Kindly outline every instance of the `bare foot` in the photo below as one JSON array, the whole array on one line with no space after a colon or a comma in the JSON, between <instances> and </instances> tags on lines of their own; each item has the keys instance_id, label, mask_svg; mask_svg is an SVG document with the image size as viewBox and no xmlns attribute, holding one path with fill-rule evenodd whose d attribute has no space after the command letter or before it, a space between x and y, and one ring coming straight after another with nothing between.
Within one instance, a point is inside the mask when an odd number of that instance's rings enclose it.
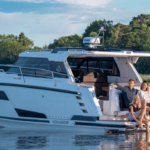
<instances>
[{"instance_id":1,"label":"bare foot","mask_svg":"<svg viewBox=\"0 0 150 150\"><path fill-rule=\"evenodd\" d=\"M141 123L140 126L143 130L144 128L142 124Z\"/></svg>"},{"instance_id":2,"label":"bare foot","mask_svg":"<svg viewBox=\"0 0 150 150\"><path fill-rule=\"evenodd\" d=\"M138 121L137 123L143 130L144 128L142 122Z\"/></svg>"}]
</instances>

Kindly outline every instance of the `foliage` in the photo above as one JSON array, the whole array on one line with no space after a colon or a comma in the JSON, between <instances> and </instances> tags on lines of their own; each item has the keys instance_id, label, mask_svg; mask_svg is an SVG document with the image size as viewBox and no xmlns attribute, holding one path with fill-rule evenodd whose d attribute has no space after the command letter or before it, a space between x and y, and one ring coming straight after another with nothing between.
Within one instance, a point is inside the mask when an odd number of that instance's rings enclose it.
<instances>
[{"instance_id":1,"label":"foliage","mask_svg":"<svg viewBox=\"0 0 150 150\"><path fill-rule=\"evenodd\" d=\"M90 35L90 37L94 37L97 36L97 32L91 32Z\"/></svg>"},{"instance_id":2,"label":"foliage","mask_svg":"<svg viewBox=\"0 0 150 150\"><path fill-rule=\"evenodd\" d=\"M32 41L25 36L23 32L21 32L19 36L14 36L13 34L7 35L3 34L5 35L0 35L0 61L2 65L2 63L5 64L10 64L15 62L18 57L19 53L20 53L28 49L31 49L31 46L33 46L33 41Z\"/></svg>"},{"instance_id":3,"label":"foliage","mask_svg":"<svg viewBox=\"0 0 150 150\"><path fill-rule=\"evenodd\" d=\"M105 28L106 32L105 33L105 38L106 36L109 37L110 35L109 30L110 32L110 30L113 26L113 21L108 20L110 21L102 20L96 20L94 21L88 26L87 27L85 30L84 34L83 32L83 37L89 37L91 32L96 32L98 34L101 27L103 26Z\"/></svg>"},{"instance_id":4,"label":"foliage","mask_svg":"<svg viewBox=\"0 0 150 150\"><path fill-rule=\"evenodd\" d=\"M49 49L57 47L82 47L83 46L82 43L82 37L77 35L77 34L69 36L59 38L58 40L56 39L55 38L54 43L50 44L49 45L48 47Z\"/></svg>"},{"instance_id":5,"label":"foliage","mask_svg":"<svg viewBox=\"0 0 150 150\"><path fill-rule=\"evenodd\" d=\"M150 82L150 77L142 76L141 77L143 81L145 81Z\"/></svg>"}]
</instances>

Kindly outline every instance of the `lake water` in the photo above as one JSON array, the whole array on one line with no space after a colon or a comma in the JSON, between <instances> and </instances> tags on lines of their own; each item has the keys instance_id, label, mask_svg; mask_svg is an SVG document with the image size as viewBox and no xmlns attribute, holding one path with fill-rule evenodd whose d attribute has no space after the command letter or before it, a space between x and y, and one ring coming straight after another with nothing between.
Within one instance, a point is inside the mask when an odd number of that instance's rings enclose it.
<instances>
[{"instance_id":1,"label":"lake water","mask_svg":"<svg viewBox=\"0 0 150 150\"><path fill-rule=\"evenodd\" d=\"M90 134L74 133L60 133L45 131L18 131L5 129L1 129L0 132L0 150L16 150L20 149L37 150L114 150L112 149L119 150L130 150L132 149L145 150L149 149L150 145L149 139L148 138L146 132L140 133L115 134L111 134L99 133L95 135L91 133Z\"/></svg>"}]
</instances>

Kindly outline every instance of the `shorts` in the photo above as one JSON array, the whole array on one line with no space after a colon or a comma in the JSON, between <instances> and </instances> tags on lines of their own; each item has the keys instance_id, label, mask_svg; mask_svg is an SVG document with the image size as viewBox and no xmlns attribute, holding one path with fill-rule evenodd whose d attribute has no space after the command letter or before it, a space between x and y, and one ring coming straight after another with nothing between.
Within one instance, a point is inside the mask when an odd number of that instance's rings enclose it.
<instances>
[{"instance_id":1,"label":"shorts","mask_svg":"<svg viewBox=\"0 0 150 150\"><path fill-rule=\"evenodd\" d=\"M135 121L131 115L130 111L129 114L127 121L131 121L135 122ZM134 116L136 116L138 112L139 111L135 112L134 111ZM137 117L137 119L138 119L138 118Z\"/></svg>"}]
</instances>

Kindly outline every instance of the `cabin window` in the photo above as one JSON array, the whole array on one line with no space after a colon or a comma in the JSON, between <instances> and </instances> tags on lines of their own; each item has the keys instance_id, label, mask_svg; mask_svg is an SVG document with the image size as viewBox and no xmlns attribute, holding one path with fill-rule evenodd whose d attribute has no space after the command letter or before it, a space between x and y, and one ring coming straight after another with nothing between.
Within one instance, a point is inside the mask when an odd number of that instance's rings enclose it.
<instances>
[{"instance_id":1,"label":"cabin window","mask_svg":"<svg viewBox=\"0 0 150 150\"><path fill-rule=\"evenodd\" d=\"M68 62L71 67L73 68L74 66L74 68L78 66L80 64L83 59L80 59L68 58Z\"/></svg>"},{"instance_id":2,"label":"cabin window","mask_svg":"<svg viewBox=\"0 0 150 150\"><path fill-rule=\"evenodd\" d=\"M65 66L64 67L64 62L61 62L49 61L50 66L50 70L54 72L54 77L63 78L68 78L67 72Z\"/></svg>"},{"instance_id":3,"label":"cabin window","mask_svg":"<svg viewBox=\"0 0 150 150\"><path fill-rule=\"evenodd\" d=\"M23 75L29 76L44 77L52 77L52 75L50 71L47 70L50 70L49 62L47 58L41 58L25 57L21 57L15 62L14 66L16 66L16 68L12 67L6 72L9 73L14 73L21 74L20 71L20 70L17 66L23 67L22 68L22 70L21 68Z\"/></svg>"},{"instance_id":4,"label":"cabin window","mask_svg":"<svg viewBox=\"0 0 150 150\"><path fill-rule=\"evenodd\" d=\"M10 68L7 72L8 73L14 73L21 74L19 69L18 66L23 67L21 68L23 75L29 76L40 77L52 78L52 70L54 73L54 77L64 78L68 78L67 72L65 66L64 67L64 62L60 62L50 61L46 58L41 58L25 57L20 57L15 63L14 65L15 66ZM16 68L14 68L15 67L16 66Z\"/></svg>"},{"instance_id":5,"label":"cabin window","mask_svg":"<svg viewBox=\"0 0 150 150\"><path fill-rule=\"evenodd\" d=\"M102 57L96 58L97 57L93 58L95 57L91 58L68 58L68 62L70 66L72 69L73 70L81 70L85 73L96 72L104 73L108 75L115 76L120 76L120 73L118 68L113 58L106 57Z\"/></svg>"},{"instance_id":6,"label":"cabin window","mask_svg":"<svg viewBox=\"0 0 150 150\"><path fill-rule=\"evenodd\" d=\"M47 58L40 58L26 57L20 57L15 63L14 65L17 66L25 67L32 68L37 68L42 69L49 70L49 62Z\"/></svg>"}]
</instances>

